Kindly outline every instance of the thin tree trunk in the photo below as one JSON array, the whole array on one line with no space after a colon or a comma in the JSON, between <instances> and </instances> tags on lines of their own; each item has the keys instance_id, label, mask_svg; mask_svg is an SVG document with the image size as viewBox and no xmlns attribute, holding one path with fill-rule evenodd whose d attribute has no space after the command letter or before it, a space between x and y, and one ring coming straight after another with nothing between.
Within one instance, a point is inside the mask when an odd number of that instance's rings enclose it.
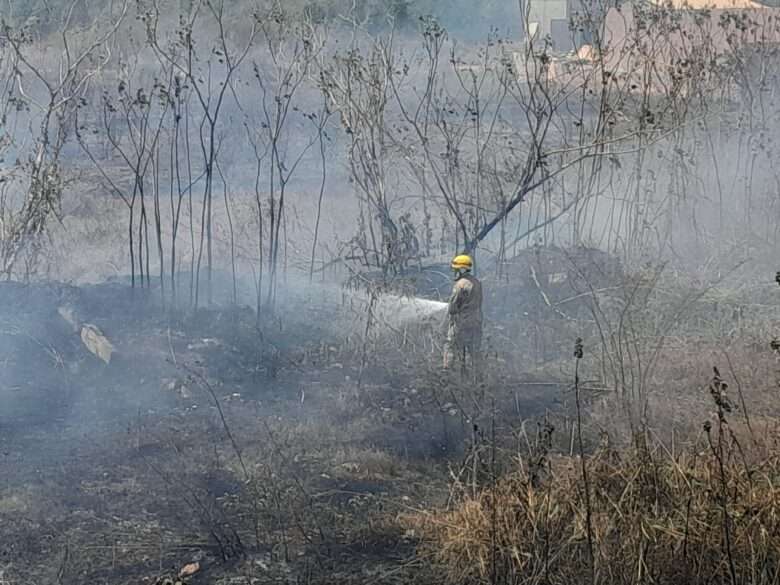
<instances>
[{"instance_id":1,"label":"thin tree trunk","mask_svg":"<svg viewBox=\"0 0 780 585\"><path fill-rule=\"evenodd\" d=\"M311 256L310 269L310 282L313 282L313 276L317 244L318 240L323 201L325 190L327 175L327 166L325 156L325 146L322 133L322 129L320 129L319 138L320 144L321 166L321 180L318 201L314 232Z\"/></svg>"}]
</instances>

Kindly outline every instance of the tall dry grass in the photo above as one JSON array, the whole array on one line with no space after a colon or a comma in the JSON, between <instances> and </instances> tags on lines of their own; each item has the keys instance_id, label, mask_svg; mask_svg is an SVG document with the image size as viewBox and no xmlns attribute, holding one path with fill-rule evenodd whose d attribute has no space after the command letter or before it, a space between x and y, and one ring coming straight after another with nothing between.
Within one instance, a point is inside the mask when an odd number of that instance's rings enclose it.
<instances>
[{"instance_id":1,"label":"tall dry grass","mask_svg":"<svg viewBox=\"0 0 780 585\"><path fill-rule=\"evenodd\" d=\"M745 583L767 585L780 581L780 454L773 429L758 436L736 420L732 429L728 421L729 412L718 410L722 415L703 425L699 438L683 449L649 433L637 438L635 447L618 451L606 441L587 457L593 548L593 575L590 571L585 491L578 457L542 454L541 467L531 458L517 458L511 472L475 494L468 485L457 486L461 495L449 509L406 516L403 521L422 535L424 553L435 558L447 574L449 583L571 583L632 584Z\"/></svg>"}]
</instances>

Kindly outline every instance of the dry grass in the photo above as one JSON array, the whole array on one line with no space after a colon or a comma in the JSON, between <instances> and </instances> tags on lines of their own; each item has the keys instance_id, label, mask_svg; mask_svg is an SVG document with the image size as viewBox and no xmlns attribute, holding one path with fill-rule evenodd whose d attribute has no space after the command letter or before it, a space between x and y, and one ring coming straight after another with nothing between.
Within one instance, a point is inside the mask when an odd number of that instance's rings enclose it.
<instances>
[{"instance_id":1,"label":"dry grass","mask_svg":"<svg viewBox=\"0 0 780 585\"><path fill-rule=\"evenodd\" d=\"M776 484L780 473L780 453L774 440L736 439L744 433L731 430L726 422L720 430L716 421L709 435L703 431L700 440L683 451L676 451L656 439L647 447L620 452L604 444L587 459L596 581L605 584L642 583L775 583L780 576L780 490ZM474 496L464 487L460 501L449 509L407 517L404 521L425 535L424 546L446 570L451 583L590 583L584 484L577 457L558 457L545 460L545 478L535 482L526 462L518 459L512 472Z\"/></svg>"}]
</instances>

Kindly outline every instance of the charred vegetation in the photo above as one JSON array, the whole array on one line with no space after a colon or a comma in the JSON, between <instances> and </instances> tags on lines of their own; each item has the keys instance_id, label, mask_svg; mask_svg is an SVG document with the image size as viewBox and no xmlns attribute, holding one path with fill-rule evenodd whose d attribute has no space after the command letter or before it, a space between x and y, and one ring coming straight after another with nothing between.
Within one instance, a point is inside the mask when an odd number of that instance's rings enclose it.
<instances>
[{"instance_id":1,"label":"charred vegetation","mask_svg":"<svg viewBox=\"0 0 780 585\"><path fill-rule=\"evenodd\" d=\"M529 3L509 3L517 28L500 20L510 10L491 2L446 10L427 2L249 2L242 0L177 0L26 2L9 1L0 34L0 583L491 583L744 583L767 585L778 581L776 493L780 292L775 281L778 239L778 12L769 2L703 6L634 2L567 6L566 40L536 35ZM442 369L453 256L464 254L482 283L484 320L479 367Z\"/></svg>"}]
</instances>

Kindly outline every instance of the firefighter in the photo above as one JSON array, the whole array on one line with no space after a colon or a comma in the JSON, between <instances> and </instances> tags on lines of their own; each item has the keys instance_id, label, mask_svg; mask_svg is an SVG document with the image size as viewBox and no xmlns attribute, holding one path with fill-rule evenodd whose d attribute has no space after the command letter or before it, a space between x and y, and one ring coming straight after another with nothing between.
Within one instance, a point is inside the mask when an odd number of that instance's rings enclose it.
<instances>
[{"instance_id":1,"label":"firefighter","mask_svg":"<svg viewBox=\"0 0 780 585\"><path fill-rule=\"evenodd\" d=\"M479 364L482 335L482 286L479 280L472 275L473 261L469 255L458 255L452 261L451 266L455 275L455 281L449 301L448 314L448 325L447 340L444 355L444 367L449 368L455 360L459 361L464 368L468 358L474 370Z\"/></svg>"}]
</instances>

